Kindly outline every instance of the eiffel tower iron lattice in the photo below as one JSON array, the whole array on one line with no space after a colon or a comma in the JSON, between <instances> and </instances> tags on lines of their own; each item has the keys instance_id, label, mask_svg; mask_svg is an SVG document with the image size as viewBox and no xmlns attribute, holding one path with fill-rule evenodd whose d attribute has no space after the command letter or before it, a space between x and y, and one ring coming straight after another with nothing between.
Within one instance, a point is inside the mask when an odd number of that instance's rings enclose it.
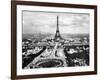
<instances>
[{"instance_id":1,"label":"eiffel tower iron lattice","mask_svg":"<svg viewBox=\"0 0 100 80\"><path fill-rule=\"evenodd\" d=\"M57 27L55 36L54 40L57 41L62 40L62 38L60 34L59 27L59 20L58 22L59 18L57 15Z\"/></svg>"}]
</instances>

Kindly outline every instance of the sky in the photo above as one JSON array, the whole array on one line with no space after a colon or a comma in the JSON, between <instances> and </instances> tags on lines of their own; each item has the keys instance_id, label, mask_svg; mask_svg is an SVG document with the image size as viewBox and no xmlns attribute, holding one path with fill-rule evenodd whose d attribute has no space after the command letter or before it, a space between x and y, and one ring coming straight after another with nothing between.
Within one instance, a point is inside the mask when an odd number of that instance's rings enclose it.
<instances>
[{"instance_id":1,"label":"sky","mask_svg":"<svg viewBox=\"0 0 100 80\"><path fill-rule=\"evenodd\" d=\"M28 11L24 11L22 12L23 20L22 18L23 22L22 20L23 28L23 34L27 34L42 33L49 33L54 34L56 32L57 22L57 16L59 17L58 22L59 20L59 30L62 35L64 33L69 34L85 34L89 33L90 24L90 20L88 19L90 19L90 15L89 14L75 13L66 13L68 12L64 13L62 13L56 12L58 13L50 12L40 12Z\"/></svg>"}]
</instances>

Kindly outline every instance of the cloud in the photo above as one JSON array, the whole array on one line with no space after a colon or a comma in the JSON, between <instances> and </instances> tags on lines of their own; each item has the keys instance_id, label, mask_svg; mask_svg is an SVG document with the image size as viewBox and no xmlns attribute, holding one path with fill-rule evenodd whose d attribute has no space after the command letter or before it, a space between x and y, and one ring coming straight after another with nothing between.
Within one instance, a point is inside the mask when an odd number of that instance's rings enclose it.
<instances>
[{"instance_id":1,"label":"cloud","mask_svg":"<svg viewBox=\"0 0 100 80\"><path fill-rule=\"evenodd\" d=\"M28 11L24 11L23 14L23 33L30 33L30 34L38 32L51 33L55 33L57 25L57 16L59 16L59 22L60 32L63 33L89 33L89 27L90 25L89 20L90 22L89 14L82 14L74 13L76 14L72 13L58 13L42 12L36 12Z\"/></svg>"}]
</instances>

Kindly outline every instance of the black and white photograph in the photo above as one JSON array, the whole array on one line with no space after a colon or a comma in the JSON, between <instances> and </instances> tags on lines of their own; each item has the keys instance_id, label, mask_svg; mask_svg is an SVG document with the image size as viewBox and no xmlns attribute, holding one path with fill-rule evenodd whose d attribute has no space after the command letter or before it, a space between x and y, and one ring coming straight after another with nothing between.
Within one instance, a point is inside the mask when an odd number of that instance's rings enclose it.
<instances>
[{"instance_id":1,"label":"black and white photograph","mask_svg":"<svg viewBox=\"0 0 100 80\"><path fill-rule=\"evenodd\" d=\"M13 2L12 13L12 55L11 59L12 63L12 77L17 79L36 78L53 77L66 76L83 75L96 74L97 72L97 40L96 42L97 36L97 27L96 22L97 18L96 14L97 10L96 6L91 5L81 5L67 4L51 3L31 2L24 2L16 1L18 2Z\"/></svg>"},{"instance_id":2,"label":"black and white photograph","mask_svg":"<svg viewBox=\"0 0 100 80\"><path fill-rule=\"evenodd\" d=\"M42 12L26 11L22 11L22 32L22 68L25 69L44 68L60 67L64 67L89 66L89 58L90 54L89 50L90 48L89 41L90 21L90 16L87 12L87 14L83 13L66 13Z\"/></svg>"}]
</instances>

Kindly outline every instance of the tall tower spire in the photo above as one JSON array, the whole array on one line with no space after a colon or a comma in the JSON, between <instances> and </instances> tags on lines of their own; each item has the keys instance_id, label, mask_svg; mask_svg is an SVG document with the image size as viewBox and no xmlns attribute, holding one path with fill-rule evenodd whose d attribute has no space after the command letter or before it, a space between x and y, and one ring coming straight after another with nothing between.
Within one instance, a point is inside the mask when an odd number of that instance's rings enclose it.
<instances>
[{"instance_id":1,"label":"tall tower spire","mask_svg":"<svg viewBox=\"0 0 100 80\"><path fill-rule=\"evenodd\" d=\"M57 31L59 31L59 26L58 19L58 15L57 17Z\"/></svg>"},{"instance_id":2,"label":"tall tower spire","mask_svg":"<svg viewBox=\"0 0 100 80\"><path fill-rule=\"evenodd\" d=\"M55 37L55 41L59 41L61 38L59 28L59 17L57 15L57 27Z\"/></svg>"}]
</instances>

